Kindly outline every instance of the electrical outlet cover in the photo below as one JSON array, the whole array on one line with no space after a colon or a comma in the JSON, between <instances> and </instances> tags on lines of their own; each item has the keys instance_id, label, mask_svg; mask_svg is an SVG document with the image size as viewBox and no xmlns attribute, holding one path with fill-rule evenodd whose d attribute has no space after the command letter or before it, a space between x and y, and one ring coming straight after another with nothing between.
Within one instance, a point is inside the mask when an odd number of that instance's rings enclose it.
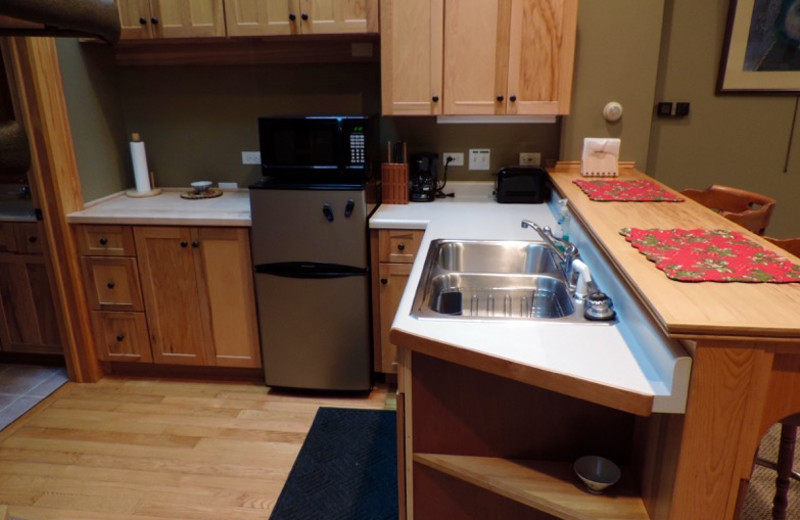
<instances>
[{"instance_id":1,"label":"electrical outlet cover","mask_svg":"<svg viewBox=\"0 0 800 520\"><path fill-rule=\"evenodd\" d=\"M490 169L490 159L491 149L469 149L469 170L473 170L477 171Z\"/></svg>"},{"instance_id":2,"label":"electrical outlet cover","mask_svg":"<svg viewBox=\"0 0 800 520\"><path fill-rule=\"evenodd\" d=\"M257 165L261 163L261 157L259 151L241 151L242 159L242 164L247 165Z\"/></svg>"},{"instance_id":3,"label":"electrical outlet cover","mask_svg":"<svg viewBox=\"0 0 800 520\"><path fill-rule=\"evenodd\" d=\"M453 157L449 164L450 167L460 166L464 166L464 154L459 152L457 153L452 153L449 152L442 154L442 164L444 165L448 157Z\"/></svg>"}]
</instances>

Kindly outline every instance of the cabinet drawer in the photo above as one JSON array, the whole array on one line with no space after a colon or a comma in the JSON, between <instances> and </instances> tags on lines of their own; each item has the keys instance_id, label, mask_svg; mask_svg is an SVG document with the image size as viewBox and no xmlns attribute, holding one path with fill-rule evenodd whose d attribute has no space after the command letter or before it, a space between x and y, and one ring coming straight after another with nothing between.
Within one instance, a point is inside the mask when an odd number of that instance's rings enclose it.
<instances>
[{"instance_id":1,"label":"cabinet drawer","mask_svg":"<svg viewBox=\"0 0 800 520\"><path fill-rule=\"evenodd\" d=\"M152 355L149 342L148 330L144 313L138 312L103 312L93 311L92 316L92 321L98 356L101 361L148 362L152 362Z\"/></svg>"},{"instance_id":2,"label":"cabinet drawer","mask_svg":"<svg viewBox=\"0 0 800 520\"><path fill-rule=\"evenodd\" d=\"M135 256L135 244L131 227L125 226L84 225L80 227L78 235L79 239L80 255L104 256Z\"/></svg>"},{"instance_id":3,"label":"cabinet drawer","mask_svg":"<svg viewBox=\"0 0 800 520\"><path fill-rule=\"evenodd\" d=\"M141 290L136 259L130 258L84 257L83 263L89 303L92 310L138 311L143 310Z\"/></svg>"},{"instance_id":4,"label":"cabinet drawer","mask_svg":"<svg viewBox=\"0 0 800 520\"><path fill-rule=\"evenodd\" d=\"M406 263L413 263L420 246L424 230L380 230L379 237L379 262Z\"/></svg>"},{"instance_id":5,"label":"cabinet drawer","mask_svg":"<svg viewBox=\"0 0 800 520\"><path fill-rule=\"evenodd\" d=\"M15 232L18 252L30 254L39 254L43 252L42 242L40 238L40 234L41 230L38 222L29 222L27 223L16 223L15 228Z\"/></svg>"},{"instance_id":6,"label":"cabinet drawer","mask_svg":"<svg viewBox=\"0 0 800 520\"><path fill-rule=\"evenodd\" d=\"M0 252L17 252L17 244L15 232L15 222L0 222Z\"/></svg>"}]
</instances>

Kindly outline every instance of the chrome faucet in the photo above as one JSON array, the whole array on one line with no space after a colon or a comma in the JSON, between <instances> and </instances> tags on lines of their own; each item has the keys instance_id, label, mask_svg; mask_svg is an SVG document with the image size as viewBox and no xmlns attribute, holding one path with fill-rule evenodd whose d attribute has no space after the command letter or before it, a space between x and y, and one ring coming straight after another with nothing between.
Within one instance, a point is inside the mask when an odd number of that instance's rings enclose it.
<instances>
[{"instance_id":1,"label":"chrome faucet","mask_svg":"<svg viewBox=\"0 0 800 520\"><path fill-rule=\"evenodd\" d=\"M556 237L549 226L542 227L528 219L522 219L521 228L531 228L535 230L558 259L570 292L578 299L582 299L588 294L595 291L596 287L589 272L588 266L580 260L577 247L566 240Z\"/></svg>"},{"instance_id":2,"label":"chrome faucet","mask_svg":"<svg viewBox=\"0 0 800 520\"><path fill-rule=\"evenodd\" d=\"M531 228L535 230L545 242L549 248L557 257L565 274L569 273L573 261L578 255L577 247L573 244L565 240L556 237L549 226L542 227L528 219L522 219L521 224L521 228Z\"/></svg>"}]
</instances>

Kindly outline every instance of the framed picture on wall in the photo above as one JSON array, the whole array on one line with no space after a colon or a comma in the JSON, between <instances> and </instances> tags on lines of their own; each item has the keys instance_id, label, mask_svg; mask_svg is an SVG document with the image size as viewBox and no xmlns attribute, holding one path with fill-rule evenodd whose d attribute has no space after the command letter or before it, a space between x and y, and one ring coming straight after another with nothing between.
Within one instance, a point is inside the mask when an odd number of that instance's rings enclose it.
<instances>
[{"instance_id":1,"label":"framed picture on wall","mask_svg":"<svg viewBox=\"0 0 800 520\"><path fill-rule=\"evenodd\" d=\"M731 0L725 41L723 47L717 88L719 93L750 92L789 93L800 93L800 0Z\"/></svg>"}]
</instances>

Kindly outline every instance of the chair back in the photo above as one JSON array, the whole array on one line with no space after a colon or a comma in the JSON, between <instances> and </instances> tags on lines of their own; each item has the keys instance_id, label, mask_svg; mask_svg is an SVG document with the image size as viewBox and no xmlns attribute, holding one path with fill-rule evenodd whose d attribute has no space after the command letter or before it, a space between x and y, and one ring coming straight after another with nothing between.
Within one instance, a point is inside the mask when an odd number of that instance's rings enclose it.
<instances>
[{"instance_id":1,"label":"chair back","mask_svg":"<svg viewBox=\"0 0 800 520\"><path fill-rule=\"evenodd\" d=\"M763 237L772 243L785 250L795 256L800 258L800 238L791 238L781 239L769 237Z\"/></svg>"},{"instance_id":2,"label":"chair back","mask_svg":"<svg viewBox=\"0 0 800 520\"><path fill-rule=\"evenodd\" d=\"M723 216L756 234L763 235L771 217L775 204L775 199L760 194L736 188L718 185L713 185L704 190L688 189L680 191L683 195L719 213Z\"/></svg>"}]
</instances>

